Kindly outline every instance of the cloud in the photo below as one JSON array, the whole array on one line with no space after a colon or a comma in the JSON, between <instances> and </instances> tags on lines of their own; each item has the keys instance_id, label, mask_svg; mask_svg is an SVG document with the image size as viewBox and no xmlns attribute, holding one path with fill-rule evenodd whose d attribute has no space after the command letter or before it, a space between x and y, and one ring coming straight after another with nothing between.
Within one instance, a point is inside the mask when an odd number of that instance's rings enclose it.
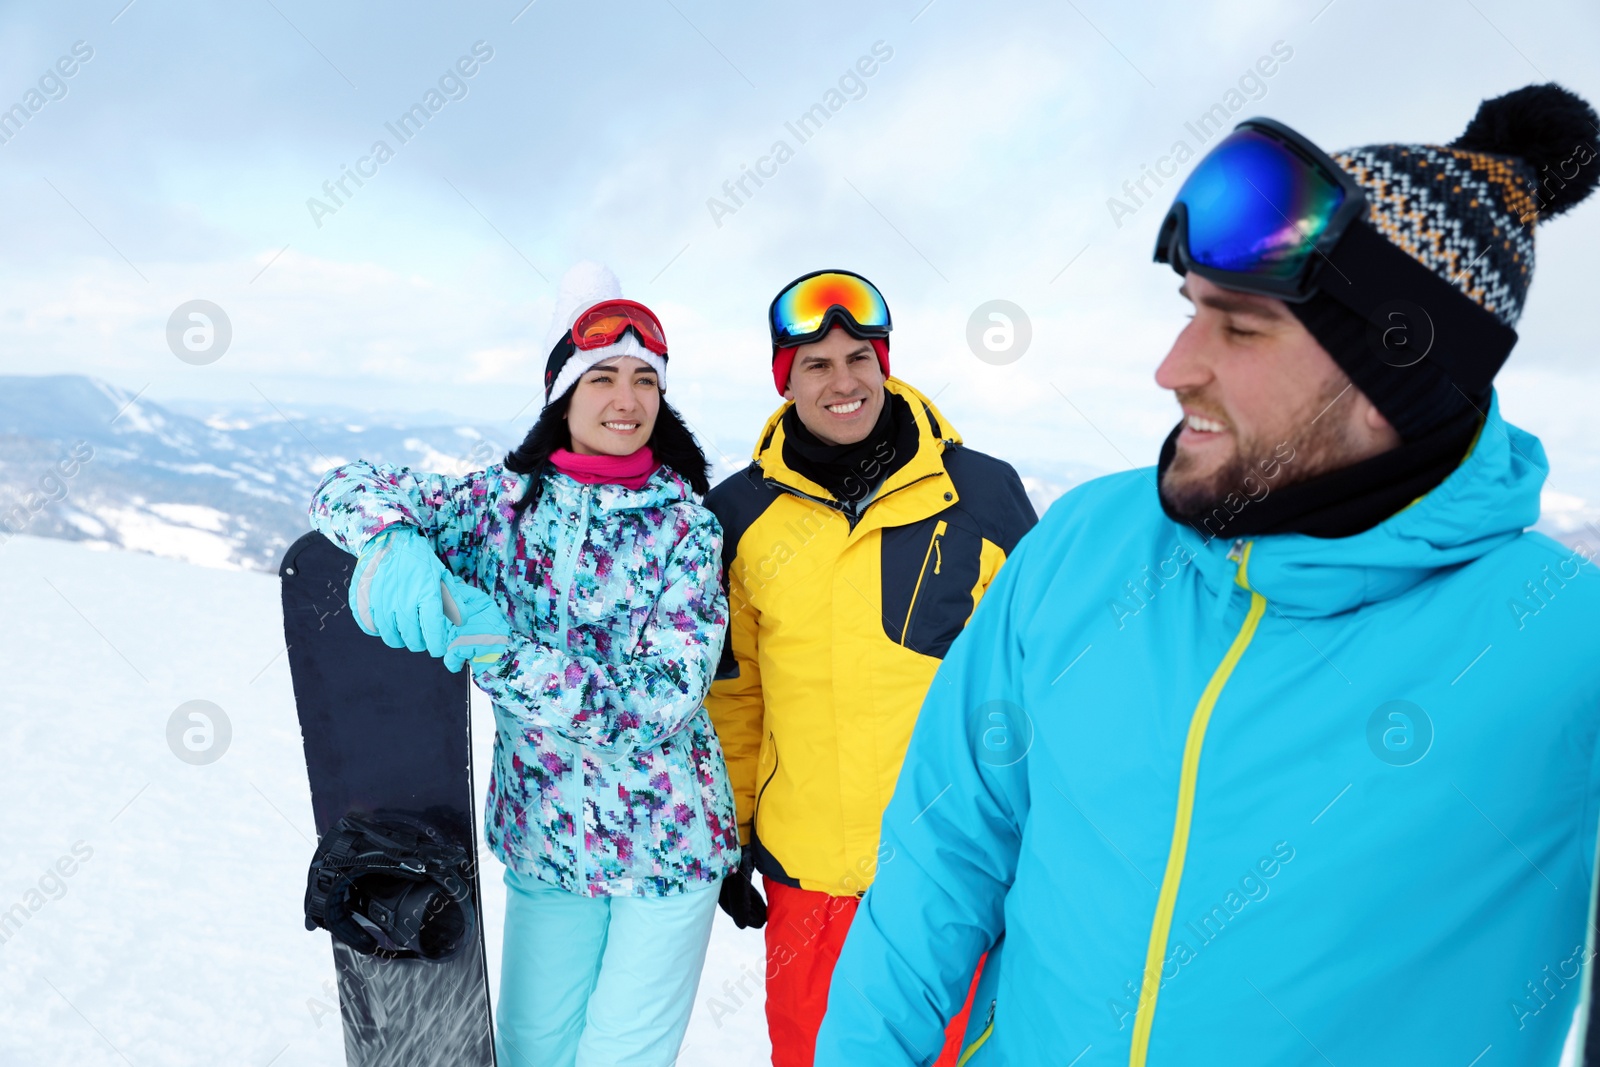
<instances>
[{"instance_id":1,"label":"cloud","mask_svg":"<svg viewBox=\"0 0 1600 1067\"><path fill-rule=\"evenodd\" d=\"M1431 42L1405 65L1372 50L1362 6L1341 0L1313 21L1304 4L1230 1L1148 8L1030 3L868 11L827 0L801 27L777 8L720 13L661 5L626 23L606 22L607 60L576 46L599 26L589 8L535 5L514 26L500 9L411 8L377 21L355 10L136 5L113 25L94 21L96 60L4 153L0 193L14 206L0 278L0 372L85 371L161 397L347 401L354 407L437 408L519 422L532 418L554 279L577 259L602 258L663 318L674 350L669 395L721 452L741 456L775 404L763 314L778 285L818 266L853 266L879 282L895 311L895 369L931 393L972 442L999 453L1113 469L1152 460L1173 408L1149 377L1183 320L1173 274L1149 262L1162 196L1115 229L1104 202L1281 37L1296 53L1257 106L1337 146L1392 137L1441 138L1459 131L1480 98L1540 78L1529 63L1596 99L1600 84L1585 49L1600 16L1575 2L1550 14L1573 32L1507 43L1476 17L1444 22L1422 9L1389 11L1391 37ZM1600 480L1596 451L1564 412L1599 385L1586 313L1586 250L1600 240L1600 210L1589 204L1540 232L1540 265L1508 378L1534 431L1552 433L1552 458L1584 497ZM319 230L304 205L458 54L481 37L497 51L470 87ZM895 55L719 229L704 205L881 39ZM18 70L36 70L91 25L70 9L12 9L0 16L0 52ZM208 368L180 364L165 347L165 320L180 302L198 297L217 301L234 320L234 348ZM979 303L999 297L1021 305L1033 321L1033 347L1023 360L1002 368L980 362L965 345L966 322Z\"/></svg>"}]
</instances>

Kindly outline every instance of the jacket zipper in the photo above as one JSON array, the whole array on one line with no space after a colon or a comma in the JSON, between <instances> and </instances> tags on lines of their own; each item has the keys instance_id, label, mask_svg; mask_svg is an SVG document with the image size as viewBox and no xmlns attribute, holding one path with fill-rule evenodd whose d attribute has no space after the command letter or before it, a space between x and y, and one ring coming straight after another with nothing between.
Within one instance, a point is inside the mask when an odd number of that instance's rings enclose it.
<instances>
[{"instance_id":1,"label":"jacket zipper","mask_svg":"<svg viewBox=\"0 0 1600 1067\"><path fill-rule=\"evenodd\" d=\"M590 487L585 485L581 490L579 515L576 525L577 534L564 569L565 577L561 584L562 592L559 604L559 626L556 647L561 654L566 654L570 611L570 598L582 547L586 540ZM583 776L583 749L581 745L573 744L573 789L571 795L576 802L574 856L579 895L587 895L586 861L587 857L586 826L586 803Z\"/></svg>"},{"instance_id":2,"label":"jacket zipper","mask_svg":"<svg viewBox=\"0 0 1600 1067\"><path fill-rule=\"evenodd\" d=\"M556 647L561 654L566 654L570 611L570 597L582 548L587 539L587 524L591 487L586 485L581 489L579 514L575 525L576 535L563 568L564 576L561 581L561 598L558 602L558 631Z\"/></svg>"},{"instance_id":3,"label":"jacket zipper","mask_svg":"<svg viewBox=\"0 0 1600 1067\"><path fill-rule=\"evenodd\" d=\"M929 559L935 559L934 573L938 575L942 561L942 553L939 548L940 540L946 531L948 523L944 520L939 520L936 525L915 585L902 630L900 645L906 648L911 623L922 584L927 572Z\"/></svg>"},{"instance_id":4,"label":"jacket zipper","mask_svg":"<svg viewBox=\"0 0 1600 1067\"><path fill-rule=\"evenodd\" d=\"M1238 562L1235 583L1250 594L1251 600L1245 620L1205 688L1191 718L1183 755L1176 812L1168 860L1158 898L1147 951L1129 1059L1129 1067L1145 1067L1174 910L1182 877L1191 825L1198 768L1206 727L1219 696L1254 635L1267 606L1267 600L1248 586L1247 570L1253 542L1236 542L1228 558Z\"/></svg>"},{"instance_id":5,"label":"jacket zipper","mask_svg":"<svg viewBox=\"0 0 1600 1067\"><path fill-rule=\"evenodd\" d=\"M964 1049L955 1067L965 1067L978 1050L993 1034L995 1014L997 1001L991 1000L984 1028L973 1042Z\"/></svg>"}]
</instances>

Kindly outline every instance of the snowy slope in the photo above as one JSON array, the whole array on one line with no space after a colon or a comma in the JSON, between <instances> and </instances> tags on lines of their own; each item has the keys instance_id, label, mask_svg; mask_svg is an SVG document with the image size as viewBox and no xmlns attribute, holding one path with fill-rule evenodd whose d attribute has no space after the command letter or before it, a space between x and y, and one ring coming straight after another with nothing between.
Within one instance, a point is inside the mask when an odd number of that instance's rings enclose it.
<instances>
[{"instance_id":1,"label":"snowy slope","mask_svg":"<svg viewBox=\"0 0 1600 1067\"><path fill-rule=\"evenodd\" d=\"M0 617L8 621L0 650L0 812L0 1064L34 1067L196 1067L223 1064L284 1067L336 1067L343 1062L327 935L303 930L300 909L313 823L282 641L277 581L266 574L205 568L152 556L22 535L0 546ZM737 931L720 912L680 1064L731 1067L769 1063L760 988L763 940L756 931ZM177 706L198 698L218 705L231 726L231 739L214 762L197 766L177 759L166 735ZM503 907L499 862L483 852L490 983L497 987ZM480 693L474 695L478 766L485 766L492 719Z\"/></svg>"},{"instance_id":2,"label":"snowy slope","mask_svg":"<svg viewBox=\"0 0 1600 1067\"><path fill-rule=\"evenodd\" d=\"M274 577L21 535L0 545L0 618L7 620L0 657L0 748L5 754L0 790L0 1064L34 1067L212 1067L334 1067L344 1062L327 934L304 931L300 909L313 832ZM726 1066L769 1062L761 1000L738 992L738 981L763 970L760 932L736 930L720 913L681 1064ZM219 706L232 736L216 761L198 766L178 759L168 741L168 722L178 705L198 698ZM491 982L497 986L503 902L499 863L484 852L486 918ZM477 693L474 729L484 767L493 721Z\"/></svg>"}]
</instances>

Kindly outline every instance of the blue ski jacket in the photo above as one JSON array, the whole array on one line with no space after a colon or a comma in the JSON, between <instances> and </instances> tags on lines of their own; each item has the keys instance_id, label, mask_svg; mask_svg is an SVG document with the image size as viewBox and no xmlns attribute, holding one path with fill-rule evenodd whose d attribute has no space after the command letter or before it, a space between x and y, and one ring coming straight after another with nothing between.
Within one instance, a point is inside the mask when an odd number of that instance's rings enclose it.
<instances>
[{"instance_id":1,"label":"blue ski jacket","mask_svg":"<svg viewBox=\"0 0 1600 1067\"><path fill-rule=\"evenodd\" d=\"M1061 498L1019 546L936 674L881 829L886 855L857 915L833 979L815 1062L889 1067L930 1063L981 954L1004 932L1004 950L973 1013L969 1065L1206 1065L1555 1064L1579 998L1595 844L1600 693L1600 574L1588 555L1531 532L1547 467L1539 440L1502 420L1496 400L1468 457L1434 490L1368 532L1336 540L1289 534L1215 542L1163 515L1149 468L1098 479Z\"/></svg>"}]
</instances>

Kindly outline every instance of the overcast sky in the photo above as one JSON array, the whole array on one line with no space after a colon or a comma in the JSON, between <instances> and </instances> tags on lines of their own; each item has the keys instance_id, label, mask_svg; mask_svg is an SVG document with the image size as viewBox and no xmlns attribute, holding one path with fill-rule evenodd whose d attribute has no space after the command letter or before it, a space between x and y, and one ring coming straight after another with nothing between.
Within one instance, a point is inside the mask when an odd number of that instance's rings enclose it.
<instances>
[{"instance_id":1,"label":"overcast sky","mask_svg":"<svg viewBox=\"0 0 1600 1067\"><path fill-rule=\"evenodd\" d=\"M775 289L803 271L842 265L874 278L894 310L893 369L932 395L971 444L1041 470L1114 470L1151 462L1176 408L1150 377L1186 314L1174 275L1149 257L1174 181L1138 205L1125 192L1215 104L1286 121L1329 150L1384 141L1443 142L1459 134L1482 98L1548 79L1600 101L1600 14L1591 2L1544 6L1535 29L1512 0L1123 3L817 2L802 7L672 0L323 5L306 0L243 0L225 5L156 0L10 5L0 13L0 106L37 106L0 147L7 253L0 265L0 373L92 373L155 400L433 410L521 427L533 418L554 284L574 260L600 258L662 316L673 348L668 394L717 453L742 456L775 403L763 317ZM1509 416L1546 437L1557 491L1600 503L1600 450L1588 432L1596 384L1594 283L1600 204L1590 202L1538 232L1538 269L1501 395ZM232 323L230 348L208 366L181 362L167 346L168 317L190 299L215 301ZM1033 336L1023 357L1003 366L977 359L966 340L973 311L996 298L1023 308ZM1135 208L1114 218L1111 196Z\"/></svg>"}]
</instances>

